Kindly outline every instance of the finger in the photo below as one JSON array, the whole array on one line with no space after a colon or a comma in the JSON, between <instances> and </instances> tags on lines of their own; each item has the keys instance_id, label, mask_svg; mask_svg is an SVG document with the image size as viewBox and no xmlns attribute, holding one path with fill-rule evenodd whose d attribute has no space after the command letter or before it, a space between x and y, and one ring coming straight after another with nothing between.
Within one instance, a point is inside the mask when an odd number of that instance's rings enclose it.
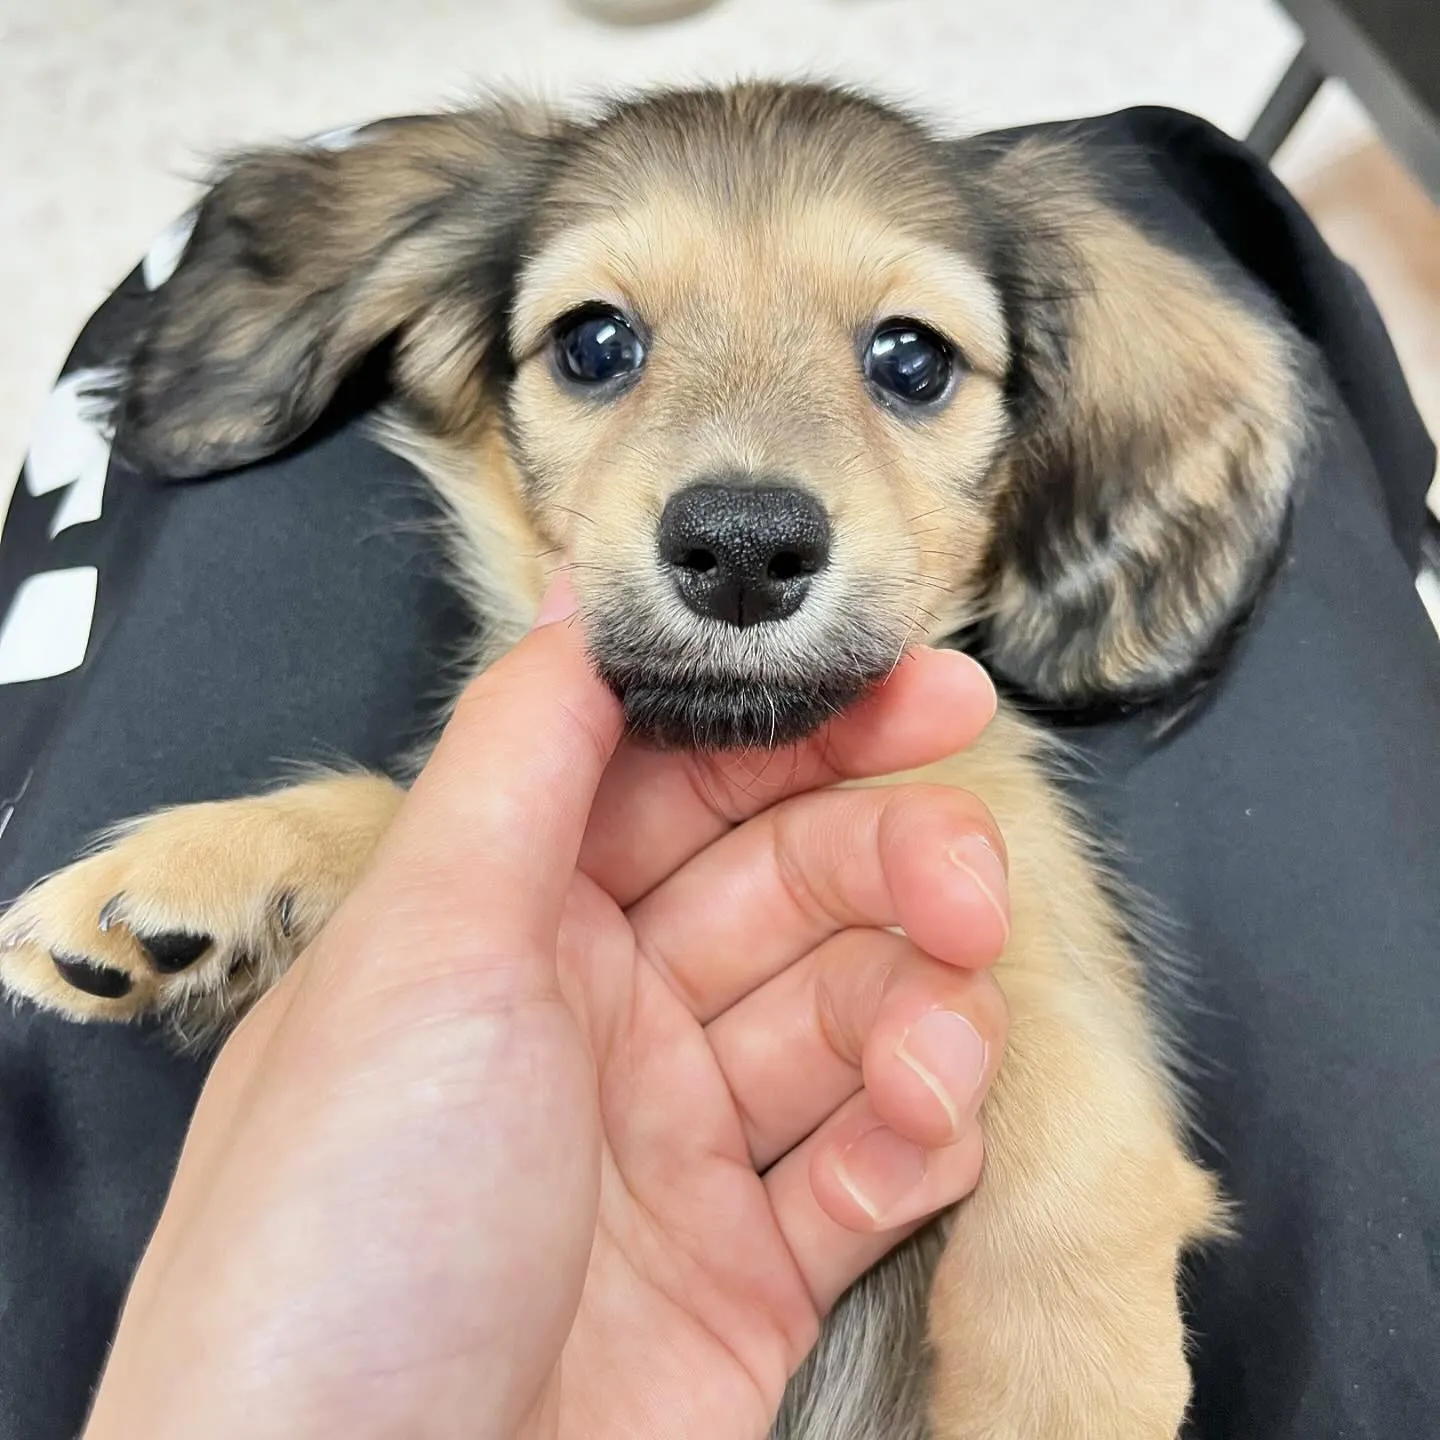
<instances>
[{"instance_id":1,"label":"finger","mask_svg":"<svg viewBox=\"0 0 1440 1440\"><path fill-rule=\"evenodd\" d=\"M990 972L948 972L943 985L934 960L913 966L897 974L865 1040L861 1071L872 1108L883 1123L905 1139L928 1148L955 1144L973 1125L996 1072L1007 1034L1007 1015L1003 991Z\"/></svg>"},{"instance_id":2,"label":"finger","mask_svg":"<svg viewBox=\"0 0 1440 1440\"><path fill-rule=\"evenodd\" d=\"M928 1151L899 1136L882 1123L862 1091L816 1134L772 1167L764 1179L775 1217L820 1312L826 1313L850 1285L924 1221L969 1195L979 1179L984 1152L980 1126L974 1123L951 1145Z\"/></svg>"},{"instance_id":3,"label":"finger","mask_svg":"<svg viewBox=\"0 0 1440 1440\"><path fill-rule=\"evenodd\" d=\"M478 911L485 915L483 946L496 956L550 953L596 789L623 732L620 706L591 669L578 625L566 622L542 624L478 678L463 694L432 757L406 799L362 888L382 899L389 920L398 906L419 926L416 940L386 963L425 963L423 937L449 924L469 926Z\"/></svg>"},{"instance_id":4,"label":"finger","mask_svg":"<svg viewBox=\"0 0 1440 1440\"><path fill-rule=\"evenodd\" d=\"M993 818L977 796L946 787L913 785L876 789L825 790L787 800L718 840L628 912L640 949L705 1024L829 937L843 929L902 927L919 948L949 965L980 967L997 959L1008 936L1008 904L1003 845Z\"/></svg>"},{"instance_id":5,"label":"finger","mask_svg":"<svg viewBox=\"0 0 1440 1440\"><path fill-rule=\"evenodd\" d=\"M978 663L959 652L921 647L911 651L888 679L810 739L775 752L748 751L714 755L660 752L632 743L622 747L601 784L581 854L581 868L626 907L729 828L786 797L840 781L895 774L938 761L970 746L996 713L994 686Z\"/></svg>"},{"instance_id":6,"label":"finger","mask_svg":"<svg viewBox=\"0 0 1440 1440\"><path fill-rule=\"evenodd\" d=\"M925 956L909 939L881 930L846 930L718 1017L707 1029L710 1044L740 1114L753 1163L762 1170L799 1143L864 1086L879 1118L904 1137L927 1146L955 1141L973 1119L1003 1043L1006 1011L998 985L987 972L960 971Z\"/></svg>"}]
</instances>

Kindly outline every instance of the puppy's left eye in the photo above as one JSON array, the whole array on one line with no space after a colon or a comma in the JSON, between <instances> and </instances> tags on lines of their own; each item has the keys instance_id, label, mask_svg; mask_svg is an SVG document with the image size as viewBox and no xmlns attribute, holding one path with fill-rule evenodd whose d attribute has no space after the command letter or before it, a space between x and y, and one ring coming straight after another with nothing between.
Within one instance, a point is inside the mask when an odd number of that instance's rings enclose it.
<instances>
[{"instance_id":1,"label":"puppy's left eye","mask_svg":"<svg viewBox=\"0 0 1440 1440\"><path fill-rule=\"evenodd\" d=\"M600 386L636 374L645 362L645 346L627 318L612 309L595 307L573 312L556 323L554 334L554 351L557 368L564 378L577 385Z\"/></svg>"},{"instance_id":2,"label":"puppy's left eye","mask_svg":"<svg viewBox=\"0 0 1440 1440\"><path fill-rule=\"evenodd\" d=\"M921 407L934 404L948 395L956 367L954 350L942 337L918 323L904 320L889 320L882 323L870 340L863 357L864 374L871 384L907 406Z\"/></svg>"}]
</instances>

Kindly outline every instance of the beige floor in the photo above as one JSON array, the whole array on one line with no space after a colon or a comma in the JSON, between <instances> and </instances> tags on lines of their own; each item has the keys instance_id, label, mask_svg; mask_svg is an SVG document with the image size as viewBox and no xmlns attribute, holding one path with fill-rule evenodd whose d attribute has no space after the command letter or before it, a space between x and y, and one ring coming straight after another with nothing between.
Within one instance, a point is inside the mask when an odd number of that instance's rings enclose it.
<instances>
[{"instance_id":1,"label":"beige floor","mask_svg":"<svg viewBox=\"0 0 1440 1440\"><path fill-rule=\"evenodd\" d=\"M574 13L557 0L143 0L0 0L0 515L33 418L79 324L190 196L206 157L235 144L310 133L350 121L455 99L478 85L518 85L559 95L657 80L808 73L852 78L915 102L955 124L976 128L1148 102L1176 104L1243 132L1295 47L1295 31L1269 0L726 0L698 18L662 27L610 30ZM1329 86L1279 163L1340 250L1369 278L1434 429L1440 425L1440 217L1384 153L1343 91Z\"/></svg>"},{"instance_id":2,"label":"beige floor","mask_svg":"<svg viewBox=\"0 0 1440 1440\"><path fill-rule=\"evenodd\" d=\"M1440 209L1391 155L1342 88L1328 86L1277 158L1276 169L1309 211L1335 251L1360 271L1387 323L1413 393L1432 435L1440 436ZM1440 477L1438 473L1431 504L1440 506Z\"/></svg>"}]
</instances>

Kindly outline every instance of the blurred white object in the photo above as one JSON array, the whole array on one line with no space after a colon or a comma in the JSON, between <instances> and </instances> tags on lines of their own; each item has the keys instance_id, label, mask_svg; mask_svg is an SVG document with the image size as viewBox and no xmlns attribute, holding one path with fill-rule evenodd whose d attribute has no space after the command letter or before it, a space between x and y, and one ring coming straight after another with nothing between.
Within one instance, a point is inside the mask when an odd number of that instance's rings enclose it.
<instances>
[{"instance_id":1,"label":"blurred white object","mask_svg":"<svg viewBox=\"0 0 1440 1440\"><path fill-rule=\"evenodd\" d=\"M714 0L570 0L573 6L584 13L605 22L615 24L646 24L682 18L710 7Z\"/></svg>"}]
</instances>

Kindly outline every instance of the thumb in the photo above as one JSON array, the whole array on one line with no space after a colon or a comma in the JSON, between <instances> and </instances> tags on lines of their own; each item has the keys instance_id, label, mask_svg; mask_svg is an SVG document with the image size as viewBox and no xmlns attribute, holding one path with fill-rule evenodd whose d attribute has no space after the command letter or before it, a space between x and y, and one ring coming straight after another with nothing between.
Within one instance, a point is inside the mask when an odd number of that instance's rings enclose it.
<instances>
[{"instance_id":1,"label":"thumb","mask_svg":"<svg viewBox=\"0 0 1440 1440\"><path fill-rule=\"evenodd\" d=\"M561 578L550 588L535 629L465 690L431 759L410 792L382 846L368 881L441 915L462 917L488 953L514 959L553 952L560 918L597 788L624 731L621 707L589 663L568 580Z\"/></svg>"}]
</instances>

